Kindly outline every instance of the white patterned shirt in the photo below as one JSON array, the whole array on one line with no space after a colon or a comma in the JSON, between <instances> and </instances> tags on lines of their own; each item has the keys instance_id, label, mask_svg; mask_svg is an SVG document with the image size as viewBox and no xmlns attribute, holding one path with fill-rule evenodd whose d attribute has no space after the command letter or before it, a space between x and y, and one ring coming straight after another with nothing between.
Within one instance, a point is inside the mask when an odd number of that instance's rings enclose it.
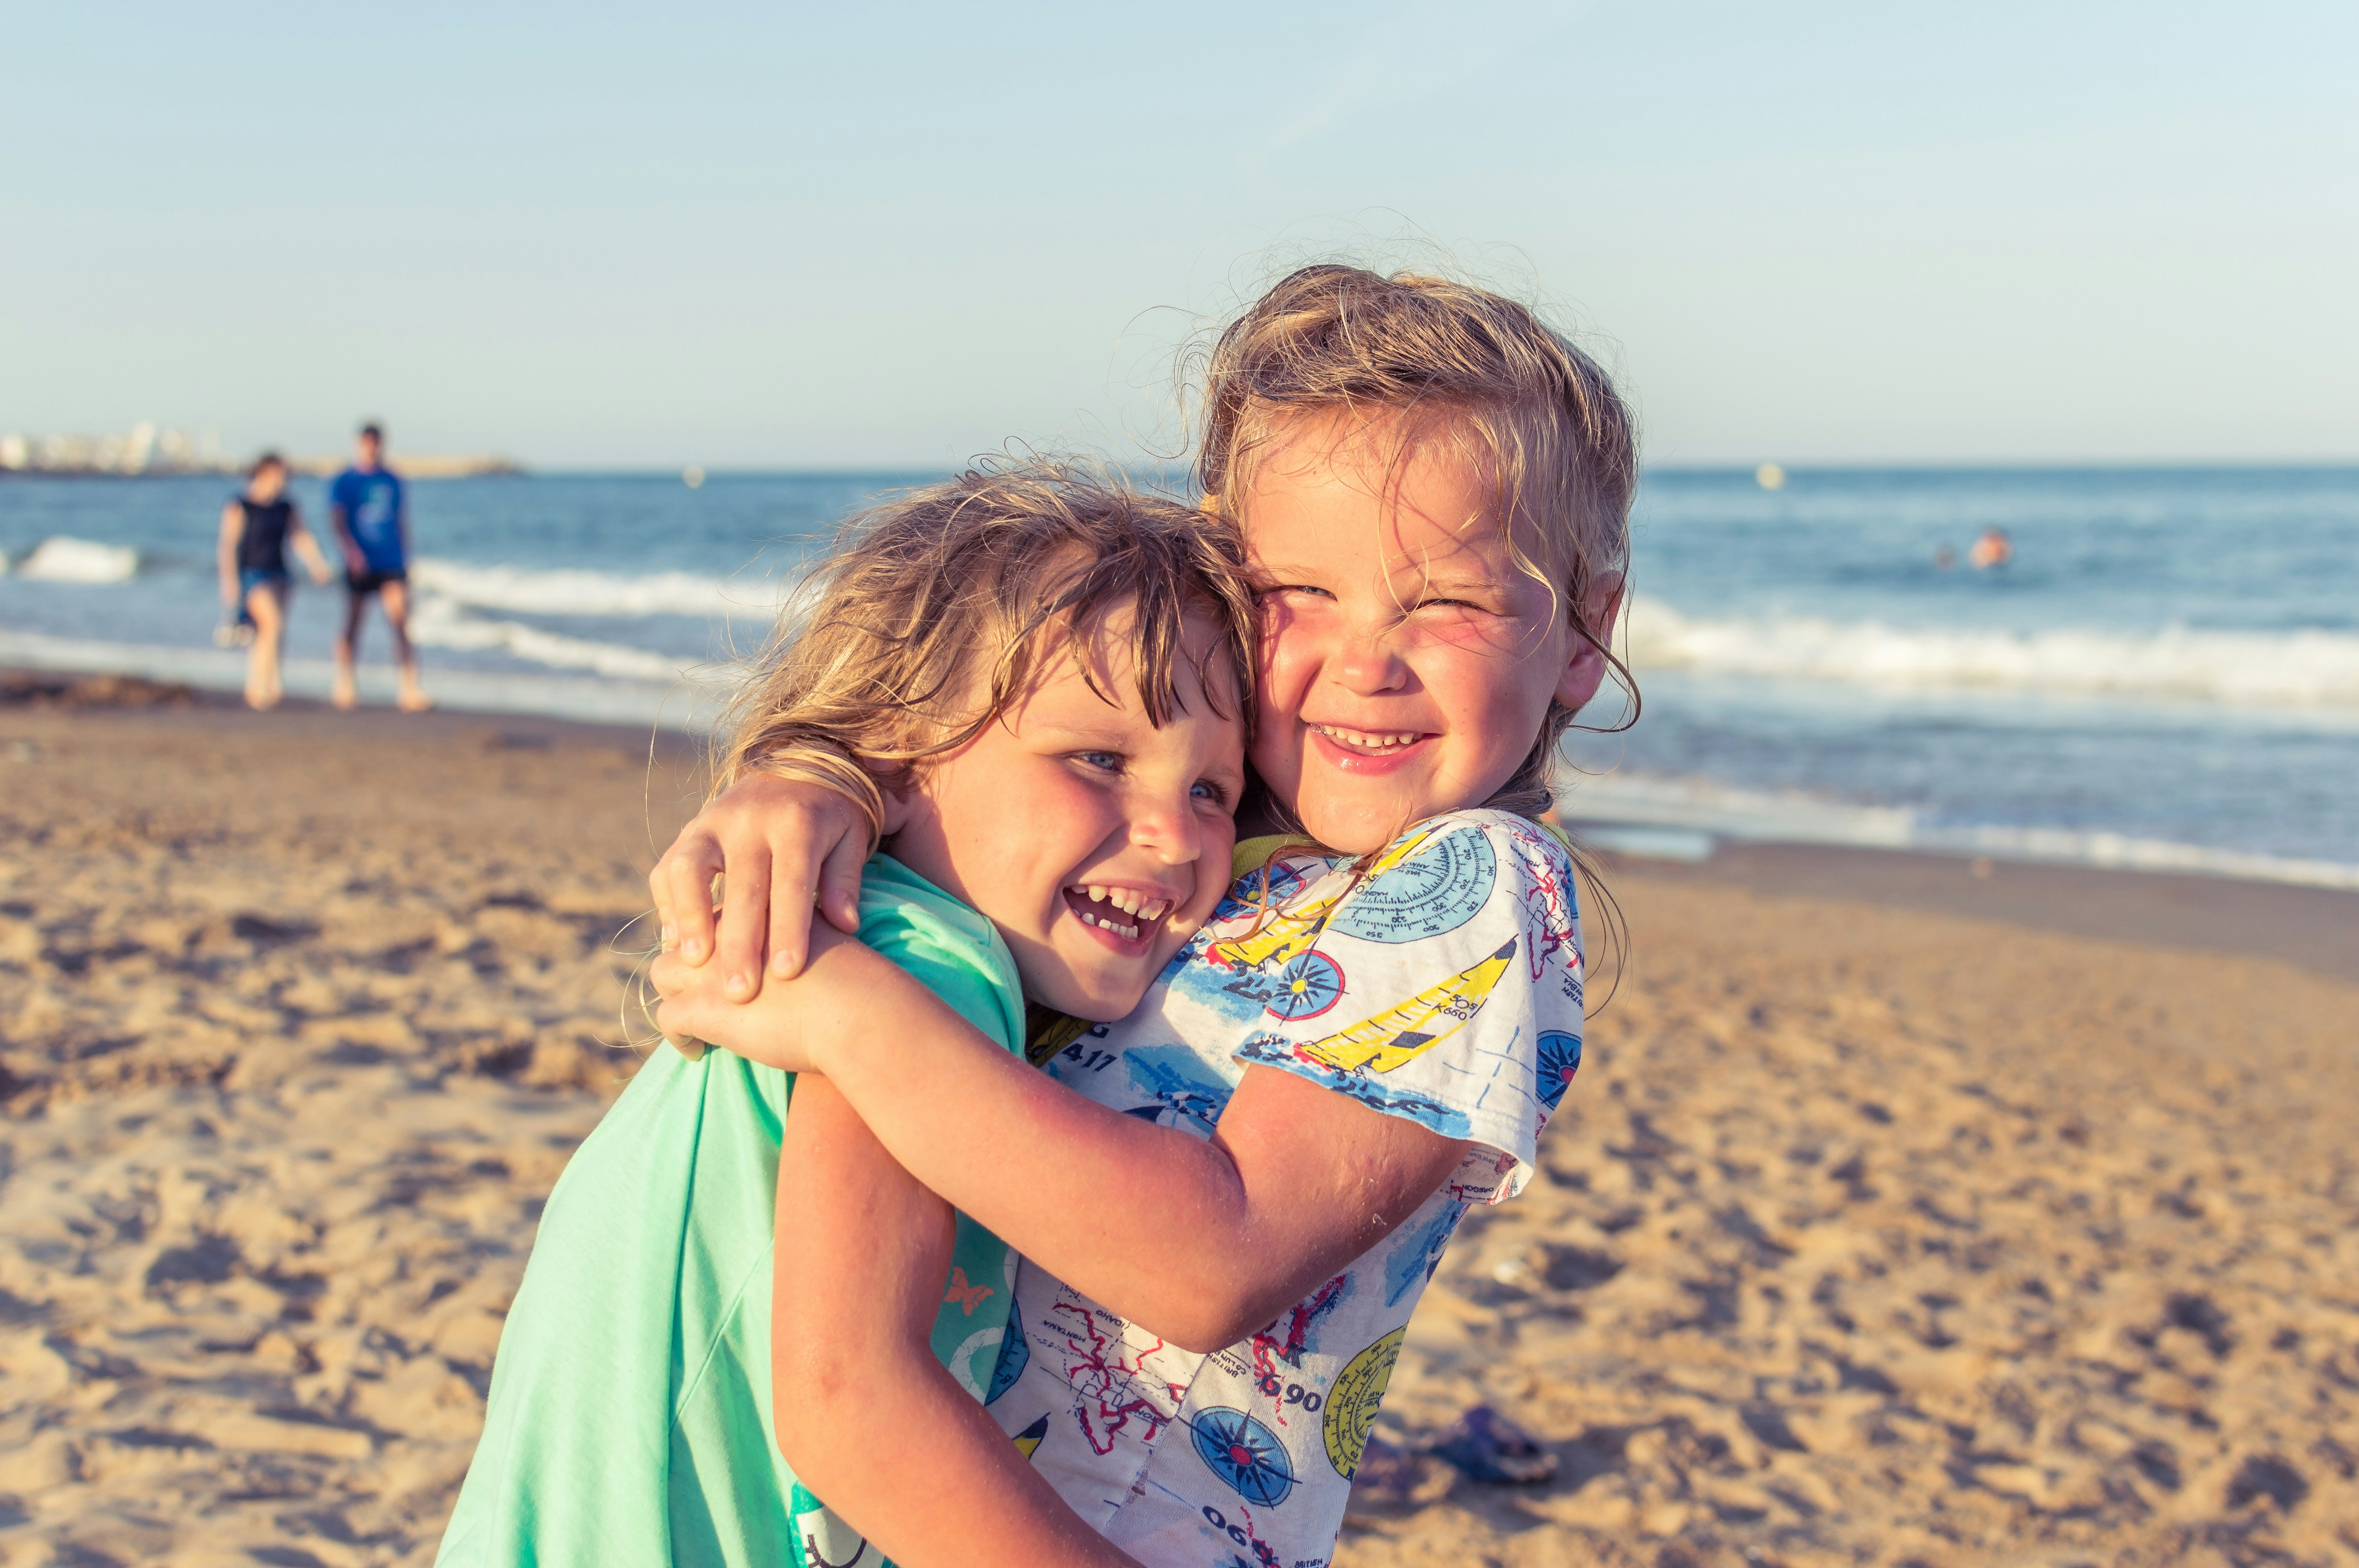
<instances>
[{"instance_id":1,"label":"white patterned shirt","mask_svg":"<svg viewBox=\"0 0 2359 1568\"><path fill-rule=\"evenodd\" d=\"M1419 824L1355 877L1353 858L1287 849L1263 872L1248 872L1125 1021L1093 1028L1047 1065L1058 1081L1102 1105L1208 1139L1248 1065L1277 1067L1473 1146L1451 1178L1397 1229L1249 1339L1206 1356L1178 1349L1024 1260L1017 1269L1012 1320L987 1400L992 1413L1085 1521L1147 1564L1324 1568L1339 1533L1350 1485L1415 1306L1466 1208L1519 1192L1530 1173L1536 1139L1580 1063L1583 974L1572 871L1563 847L1527 819L1494 811L1461 811Z\"/></svg>"}]
</instances>

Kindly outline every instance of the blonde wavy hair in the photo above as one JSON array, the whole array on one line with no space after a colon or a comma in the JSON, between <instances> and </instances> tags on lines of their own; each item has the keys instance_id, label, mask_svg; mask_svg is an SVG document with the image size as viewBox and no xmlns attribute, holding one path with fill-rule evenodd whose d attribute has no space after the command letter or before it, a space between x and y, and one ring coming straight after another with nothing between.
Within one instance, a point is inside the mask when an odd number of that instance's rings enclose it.
<instances>
[{"instance_id":1,"label":"blonde wavy hair","mask_svg":"<svg viewBox=\"0 0 2359 1568\"><path fill-rule=\"evenodd\" d=\"M1600 651L1629 697L1625 729L1637 718L1636 685L1611 645L1614 627L1587 625L1587 598L1601 577L1627 572L1628 515L1636 479L1636 429L1630 411L1602 367L1525 306L1478 287L1411 272L1384 274L1332 263L1300 268L1279 281L1223 330L1203 359L1199 481L1211 502L1234 519L1262 456L1290 422L1307 415L1396 413L1408 416L1394 471L1410 449L1441 440L1462 452L1492 489L1487 514L1504 528L1516 566L1563 597L1574 633ZM1537 817L1551 806L1550 771L1575 711L1554 703L1529 754L1487 805Z\"/></svg>"},{"instance_id":2,"label":"blonde wavy hair","mask_svg":"<svg viewBox=\"0 0 2359 1568\"><path fill-rule=\"evenodd\" d=\"M1053 460L983 462L954 480L906 492L850 519L780 621L731 711L715 764L715 795L752 771L808 780L847 794L868 814L874 839L884 819L883 792L903 787L924 760L964 747L1071 648L1103 649L1110 634L1128 652L1137 699L1158 727L1184 708L1180 675L1188 665L1187 619L1201 616L1216 633L1194 665L1205 699L1218 715L1250 724L1256 615L1235 531L1202 511L1144 492L1117 479ZM1081 670L1093 691L1114 702L1086 657Z\"/></svg>"}]
</instances>

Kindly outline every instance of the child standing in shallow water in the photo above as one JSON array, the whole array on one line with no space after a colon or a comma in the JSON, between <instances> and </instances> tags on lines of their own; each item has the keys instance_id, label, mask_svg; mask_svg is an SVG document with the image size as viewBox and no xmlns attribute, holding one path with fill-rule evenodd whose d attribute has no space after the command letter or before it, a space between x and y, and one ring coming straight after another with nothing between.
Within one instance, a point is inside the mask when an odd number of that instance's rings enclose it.
<instances>
[{"instance_id":1,"label":"child standing in shallow water","mask_svg":"<svg viewBox=\"0 0 2359 1568\"><path fill-rule=\"evenodd\" d=\"M1323 1563L1411 1310L1467 1206L1517 1191L1580 1055L1582 970L1570 862L1536 824L1559 738L1601 682L1620 592L1635 459L1628 417L1602 372L1518 306L1471 287L1328 266L1290 276L1225 334L1212 362L1203 488L1242 532L1264 611L1252 762L1266 792L1244 877L1127 1019L1077 1037L1049 1065L1055 1092L856 943L817 928L807 974L756 993L752 927L772 926L777 971L798 968L814 882L840 924L846 878L812 876L852 817L810 785L750 778L683 834L654 881L681 951L656 966L665 1025L767 1062L821 1072L896 1160L1020 1251L1013 1332L986 1393L1003 1431L1039 1433L1030 1462L1084 1520L1145 1563ZM882 1465L891 1414L853 1381L778 1421L788 1456L811 1452L831 1496ZM827 1303L781 1293L772 1350L782 1383L825 1362ZM773 907L728 910L716 965L710 913L693 894L723 863L778 892ZM1102 889L1064 890L1077 919L1102 906Z\"/></svg>"}]
</instances>

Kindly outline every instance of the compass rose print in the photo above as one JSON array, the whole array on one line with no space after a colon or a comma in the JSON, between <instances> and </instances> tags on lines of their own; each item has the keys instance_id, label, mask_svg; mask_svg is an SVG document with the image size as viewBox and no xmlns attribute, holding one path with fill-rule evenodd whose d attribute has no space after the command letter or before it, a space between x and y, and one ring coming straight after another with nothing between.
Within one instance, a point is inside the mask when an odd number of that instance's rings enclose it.
<instances>
[{"instance_id":1,"label":"compass rose print","mask_svg":"<svg viewBox=\"0 0 2359 1568\"><path fill-rule=\"evenodd\" d=\"M1332 1008L1343 992L1344 978L1339 964L1324 954L1315 950L1300 954L1287 962L1272 979L1276 993L1266 1008L1269 1015L1288 1021L1317 1017Z\"/></svg>"},{"instance_id":2,"label":"compass rose print","mask_svg":"<svg viewBox=\"0 0 2359 1568\"><path fill-rule=\"evenodd\" d=\"M1193 1444L1198 1454L1214 1474L1250 1503L1274 1508L1286 1499L1294 1483L1290 1459L1274 1431L1240 1409L1218 1407L1200 1411L1192 1423Z\"/></svg>"},{"instance_id":3,"label":"compass rose print","mask_svg":"<svg viewBox=\"0 0 2359 1568\"><path fill-rule=\"evenodd\" d=\"M1487 837L1478 827L1457 827L1438 839L1405 840L1382 860L1331 924L1332 930L1369 941L1392 944L1413 942L1449 933L1466 924L1481 911L1497 879L1497 858Z\"/></svg>"},{"instance_id":4,"label":"compass rose print","mask_svg":"<svg viewBox=\"0 0 2359 1568\"><path fill-rule=\"evenodd\" d=\"M1537 1097L1551 1113L1556 1110L1582 1060L1582 1043L1579 1036L1560 1031L1545 1031L1537 1037Z\"/></svg>"}]
</instances>

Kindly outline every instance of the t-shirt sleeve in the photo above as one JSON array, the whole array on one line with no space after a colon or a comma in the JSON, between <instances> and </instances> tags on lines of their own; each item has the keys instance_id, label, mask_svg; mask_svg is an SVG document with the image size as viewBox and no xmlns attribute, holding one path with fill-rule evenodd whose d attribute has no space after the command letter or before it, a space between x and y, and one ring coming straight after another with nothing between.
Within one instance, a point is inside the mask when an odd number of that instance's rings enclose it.
<instances>
[{"instance_id":1,"label":"t-shirt sleeve","mask_svg":"<svg viewBox=\"0 0 2359 1568\"><path fill-rule=\"evenodd\" d=\"M1006 979L997 974L973 943L942 928L919 911L906 909L864 914L860 939L916 979L979 1031L1011 1052L1020 1054L1023 1046L1021 995L1011 996Z\"/></svg>"},{"instance_id":2,"label":"t-shirt sleeve","mask_svg":"<svg viewBox=\"0 0 2359 1568\"><path fill-rule=\"evenodd\" d=\"M1496 812L1466 812L1432 819L1394 841L1315 930L1268 960L1276 993L1259 1024L1235 1053L1240 1060L1289 1071L1378 1109L1476 1145L1451 1182L1465 1201L1494 1201L1520 1190L1530 1175L1538 1134L1560 1100L1581 1058L1583 979L1573 871L1562 848L1529 822Z\"/></svg>"}]
</instances>

